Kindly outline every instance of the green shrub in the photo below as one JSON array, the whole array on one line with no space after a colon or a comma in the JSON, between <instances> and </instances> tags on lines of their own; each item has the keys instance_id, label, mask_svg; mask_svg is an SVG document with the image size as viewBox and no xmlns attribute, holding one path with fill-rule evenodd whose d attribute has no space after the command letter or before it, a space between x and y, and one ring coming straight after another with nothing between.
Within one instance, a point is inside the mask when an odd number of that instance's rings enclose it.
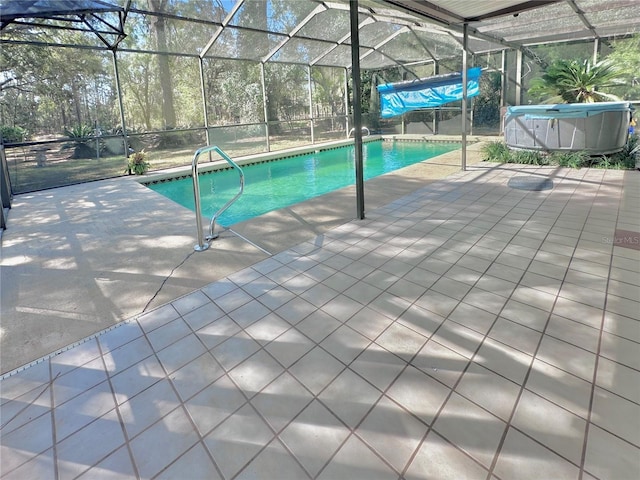
<instances>
[{"instance_id":1,"label":"green shrub","mask_svg":"<svg viewBox=\"0 0 640 480\"><path fill-rule=\"evenodd\" d=\"M483 156L483 160L486 161L505 163L510 162L510 157L511 155L509 150L505 143L500 141L494 141L486 143L482 146L481 152Z\"/></svg>"},{"instance_id":2,"label":"green shrub","mask_svg":"<svg viewBox=\"0 0 640 480\"><path fill-rule=\"evenodd\" d=\"M0 128L0 134L4 143L15 143L23 141L27 134L26 130L21 127L17 126L10 126L2 125Z\"/></svg>"},{"instance_id":3,"label":"green shrub","mask_svg":"<svg viewBox=\"0 0 640 480\"><path fill-rule=\"evenodd\" d=\"M73 127L64 129L64 133L68 138L76 140L80 140L84 139L88 137L94 137L94 128L88 125L78 125Z\"/></svg>"},{"instance_id":4,"label":"green shrub","mask_svg":"<svg viewBox=\"0 0 640 480\"><path fill-rule=\"evenodd\" d=\"M640 161L640 137L635 133L634 135L630 135L628 141L621 151L611 155L607 162L609 166L604 166L604 162L599 162L597 168L631 169L635 169L638 161Z\"/></svg>"},{"instance_id":5,"label":"green shrub","mask_svg":"<svg viewBox=\"0 0 640 480\"><path fill-rule=\"evenodd\" d=\"M547 165L549 164L548 160L542 153L538 151L522 150L511 152L511 162L513 163L531 165Z\"/></svg>"},{"instance_id":6,"label":"green shrub","mask_svg":"<svg viewBox=\"0 0 640 480\"><path fill-rule=\"evenodd\" d=\"M64 133L71 141L71 143L62 144L61 150L74 149L71 158L76 159L83 159L94 158L97 156L96 147L96 138L89 138L94 136L95 132L94 128L88 125L79 125L69 128L64 128ZM102 148L99 143L99 148Z\"/></svg>"},{"instance_id":7,"label":"green shrub","mask_svg":"<svg viewBox=\"0 0 640 480\"><path fill-rule=\"evenodd\" d=\"M625 169L635 169L636 162L640 162L640 142L637 135L632 135L622 151L611 155L591 156L583 151L567 151L547 153L539 151L525 150L510 150L503 142L497 141L487 143L483 145L482 150L483 160L502 163L509 163L544 166L551 165L578 169L583 168Z\"/></svg>"},{"instance_id":8,"label":"green shrub","mask_svg":"<svg viewBox=\"0 0 640 480\"><path fill-rule=\"evenodd\" d=\"M584 167L588 167L592 161L591 157L586 152L580 151L575 152L571 151L569 152L553 152L549 157L549 161L551 165L558 165L560 166L578 169Z\"/></svg>"}]
</instances>

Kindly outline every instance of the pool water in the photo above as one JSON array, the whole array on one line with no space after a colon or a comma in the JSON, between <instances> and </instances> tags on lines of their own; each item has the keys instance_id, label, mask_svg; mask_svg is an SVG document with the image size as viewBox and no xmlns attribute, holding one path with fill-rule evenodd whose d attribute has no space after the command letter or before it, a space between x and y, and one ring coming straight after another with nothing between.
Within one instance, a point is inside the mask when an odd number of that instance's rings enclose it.
<instances>
[{"instance_id":1,"label":"pool water","mask_svg":"<svg viewBox=\"0 0 640 480\"><path fill-rule=\"evenodd\" d=\"M241 167L245 175L245 186L243 195L217 219L217 223L225 227L347 186L355 184L354 146L347 146L273 161L258 163ZM363 144L364 180L461 148L459 143L394 142L373 141ZM239 177L237 171L227 169L200 175L201 206L203 215L209 218L231 198L236 194L239 188ZM191 177L147 185L151 189L194 211L193 183Z\"/></svg>"}]
</instances>

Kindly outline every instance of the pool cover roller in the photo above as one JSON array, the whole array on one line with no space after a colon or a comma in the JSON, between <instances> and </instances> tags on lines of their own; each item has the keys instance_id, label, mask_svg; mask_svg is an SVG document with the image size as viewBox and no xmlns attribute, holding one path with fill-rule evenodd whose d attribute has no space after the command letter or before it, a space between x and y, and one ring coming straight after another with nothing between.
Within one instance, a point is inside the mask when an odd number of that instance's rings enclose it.
<instances>
[{"instance_id":1,"label":"pool cover roller","mask_svg":"<svg viewBox=\"0 0 640 480\"><path fill-rule=\"evenodd\" d=\"M414 110L437 107L452 102L462 100L463 95L462 72L448 74L438 75L418 80L384 84L377 86L380 97L382 118L389 118ZM480 66L467 70L467 97L473 97L479 95L479 80L481 73Z\"/></svg>"}]
</instances>

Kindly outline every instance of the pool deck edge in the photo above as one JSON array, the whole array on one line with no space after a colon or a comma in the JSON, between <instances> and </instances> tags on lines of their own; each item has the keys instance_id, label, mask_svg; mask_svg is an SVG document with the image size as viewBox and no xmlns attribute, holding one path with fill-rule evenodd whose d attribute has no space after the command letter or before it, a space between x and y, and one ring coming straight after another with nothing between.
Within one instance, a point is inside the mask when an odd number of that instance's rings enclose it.
<instances>
[{"instance_id":1,"label":"pool deck edge","mask_svg":"<svg viewBox=\"0 0 640 480\"><path fill-rule=\"evenodd\" d=\"M350 187L235 225L220 236L206 252L194 253L196 229L193 213L141 185L134 179L125 177L16 196L11 214L10 223L1 240L0 280L2 285L0 355L1 373L6 373L131 317L156 308L268 257L261 249L276 254L355 219L355 188ZM430 183L460 170L460 150L369 180L365 184L365 209L369 212ZM480 143L468 147L468 165L480 161Z\"/></svg>"}]
</instances>

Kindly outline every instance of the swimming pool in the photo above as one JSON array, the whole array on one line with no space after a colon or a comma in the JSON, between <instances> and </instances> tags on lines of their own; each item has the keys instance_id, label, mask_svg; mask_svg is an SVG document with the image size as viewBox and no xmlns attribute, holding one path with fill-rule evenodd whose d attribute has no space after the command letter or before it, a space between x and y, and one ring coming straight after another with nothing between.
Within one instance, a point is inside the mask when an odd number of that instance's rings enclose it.
<instances>
[{"instance_id":1,"label":"swimming pool","mask_svg":"<svg viewBox=\"0 0 640 480\"><path fill-rule=\"evenodd\" d=\"M243 195L216 220L219 225L227 227L239 222L351 185L355 184L354 157L353 145L319 151L273 161L244 165L245 185ZM364 180L461 148L459 143L440 143L379 140L363 143ZM210 217L238 192L238 174L229 168L199 175L203 217ZM193 180L189 177L180 179L147 184L149 188L194 211Z\"/></svg>"}]
</instances>

